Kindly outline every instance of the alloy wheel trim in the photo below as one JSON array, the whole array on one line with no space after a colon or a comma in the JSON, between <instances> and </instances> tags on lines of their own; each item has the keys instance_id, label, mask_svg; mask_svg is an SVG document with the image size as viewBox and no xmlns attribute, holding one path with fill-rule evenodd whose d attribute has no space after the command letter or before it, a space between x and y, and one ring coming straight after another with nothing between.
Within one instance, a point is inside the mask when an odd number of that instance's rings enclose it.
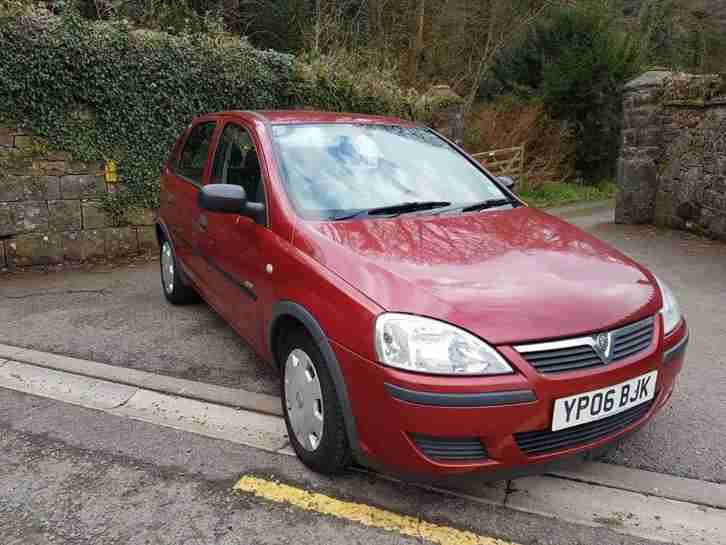
<instances>
[{"instance_id":1,"label":"alloy wheel trim","mask_svg":"<svg viewBox=\"0 0 726 545\"><path fill-rule=\"evenodd\" d=\"M161 263L163 287L167 294L173 293L174 287L174 260L171 246L168 241L165 241L162 246L161 255Z\"/></svg>"},{"instance_id":2,"label":"alloy wheel trim","mask_svg":"<svg viewBox=\"0 0 726 545\"><path fill-rule=\"evenodd\" d=\"M308 452L313 452L317 450L321 443L324 431L324 407L321 386L317 369L309 356L304 350L296 348L289 354L285 364L284 384L285 392L285 409L293 432L299 444Z\"/></svg>"}]
</instances>

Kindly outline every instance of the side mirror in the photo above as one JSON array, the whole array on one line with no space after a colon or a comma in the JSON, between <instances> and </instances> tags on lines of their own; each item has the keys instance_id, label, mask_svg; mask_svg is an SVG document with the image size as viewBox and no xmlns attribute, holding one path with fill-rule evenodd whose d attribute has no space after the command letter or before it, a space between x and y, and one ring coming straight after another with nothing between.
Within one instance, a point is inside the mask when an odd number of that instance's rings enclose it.
<instances>
[{"instance_id":1,"label":"side mirror","mask_svg":"<svg viewBox=\"0 0 726 545\"><path fill-rule=\"evenodd\" d=\"M241 186L225 184L211 184L203 187L198 195L198 204L201 209L212 212L238 214L242 214L247 204L247 198L245 190Z\"/></svg>"},{"instance_id":2,"label":"side mirror","mask_svg":"<svg viewBox=\"0 0 726 545\"><path fill-rule=\"evenodd\" d=\"M263 213L265 208L262 203L248 202L245 190L242 186L227 184L210 184L203 187L198 194L198 204L201 209L212 212L245 215L256 220Z\"/></svg>"},{"instance_id":3,"label":"side mirror","mask_svg":"<svg viewBox=\"0 0 726 545\"><path fill-rule=\"evenodd\" d=\"M506 188L513 192L515 189L515 184L516 186L515 180L510 177L506 176L499 176L498 178L499 182L503 184Z\"/></svg>"}]
</instances>

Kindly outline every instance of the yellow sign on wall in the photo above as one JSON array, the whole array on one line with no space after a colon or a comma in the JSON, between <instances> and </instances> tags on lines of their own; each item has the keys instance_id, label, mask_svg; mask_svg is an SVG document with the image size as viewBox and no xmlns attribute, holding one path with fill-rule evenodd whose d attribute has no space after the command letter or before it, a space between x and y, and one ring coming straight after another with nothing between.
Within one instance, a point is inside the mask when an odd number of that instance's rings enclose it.
<instances>
[{"instance_id":1,"label":"yellow sign on wall","mask_svg":"<svg viewBox=\"0 0 726 545\"><path fill-rule=\"evenodd\" d=\"M117 165L116 161L112 160L108 160L105 165L105 179L107 183L118 183L119 179L117 169Z\"/></svg>"}]
</instances>

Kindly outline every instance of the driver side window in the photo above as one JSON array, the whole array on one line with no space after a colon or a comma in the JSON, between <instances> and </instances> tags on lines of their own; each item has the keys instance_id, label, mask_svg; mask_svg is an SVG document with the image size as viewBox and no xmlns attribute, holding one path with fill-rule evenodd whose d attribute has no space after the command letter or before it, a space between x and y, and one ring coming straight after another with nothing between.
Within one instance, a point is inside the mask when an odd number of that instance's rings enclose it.
<instances>
[{"instance_id":1,"label":"driver side window","mask_svg":"<svg viewBox=\"0 0 726 545\"><path fill-rule=\"evenodd\" d=\"M247 130L237 124L229 123L225 127L219 141L215 155L211 179L211 183L239 185L244 188L249 202L264 202L264 191L259 160L254 144Z\"/></svg>"}]
</instances>

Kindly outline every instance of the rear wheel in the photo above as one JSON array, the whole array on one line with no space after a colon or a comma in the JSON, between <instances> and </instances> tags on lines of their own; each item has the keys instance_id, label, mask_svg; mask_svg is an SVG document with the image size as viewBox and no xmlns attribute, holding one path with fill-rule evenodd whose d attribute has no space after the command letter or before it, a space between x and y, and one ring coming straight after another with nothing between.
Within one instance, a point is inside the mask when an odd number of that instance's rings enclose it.
<instances>
[{"instance_id":1,"label":"rear wheel","mask_svg":"<svg viewBox=\"0 0 726 545\"><path fill-rule=\"evenodd\" d=\"M198 295L193 288L184 284L182 280L180 271L177 260L170 242L165 239L161 242L160 255L160 268L162 289L167 300L173 304L178 305L194 303L199 301Z\"/></svg>"},{"instance_id":2,"label":"rear wheel","mask_svg":"<svg viewBox=\"0 0 726 545\"><path fill-rule=\"evenodd\" d=\"M317 472L327 474L339 473L350 461L349 447L342 412L331 375L317 345L307 333L301 329L295 329L283 336L280 351L282 358L282 405L289 438L295 452L305 465Z\"/></svg>"}]
</instances>

